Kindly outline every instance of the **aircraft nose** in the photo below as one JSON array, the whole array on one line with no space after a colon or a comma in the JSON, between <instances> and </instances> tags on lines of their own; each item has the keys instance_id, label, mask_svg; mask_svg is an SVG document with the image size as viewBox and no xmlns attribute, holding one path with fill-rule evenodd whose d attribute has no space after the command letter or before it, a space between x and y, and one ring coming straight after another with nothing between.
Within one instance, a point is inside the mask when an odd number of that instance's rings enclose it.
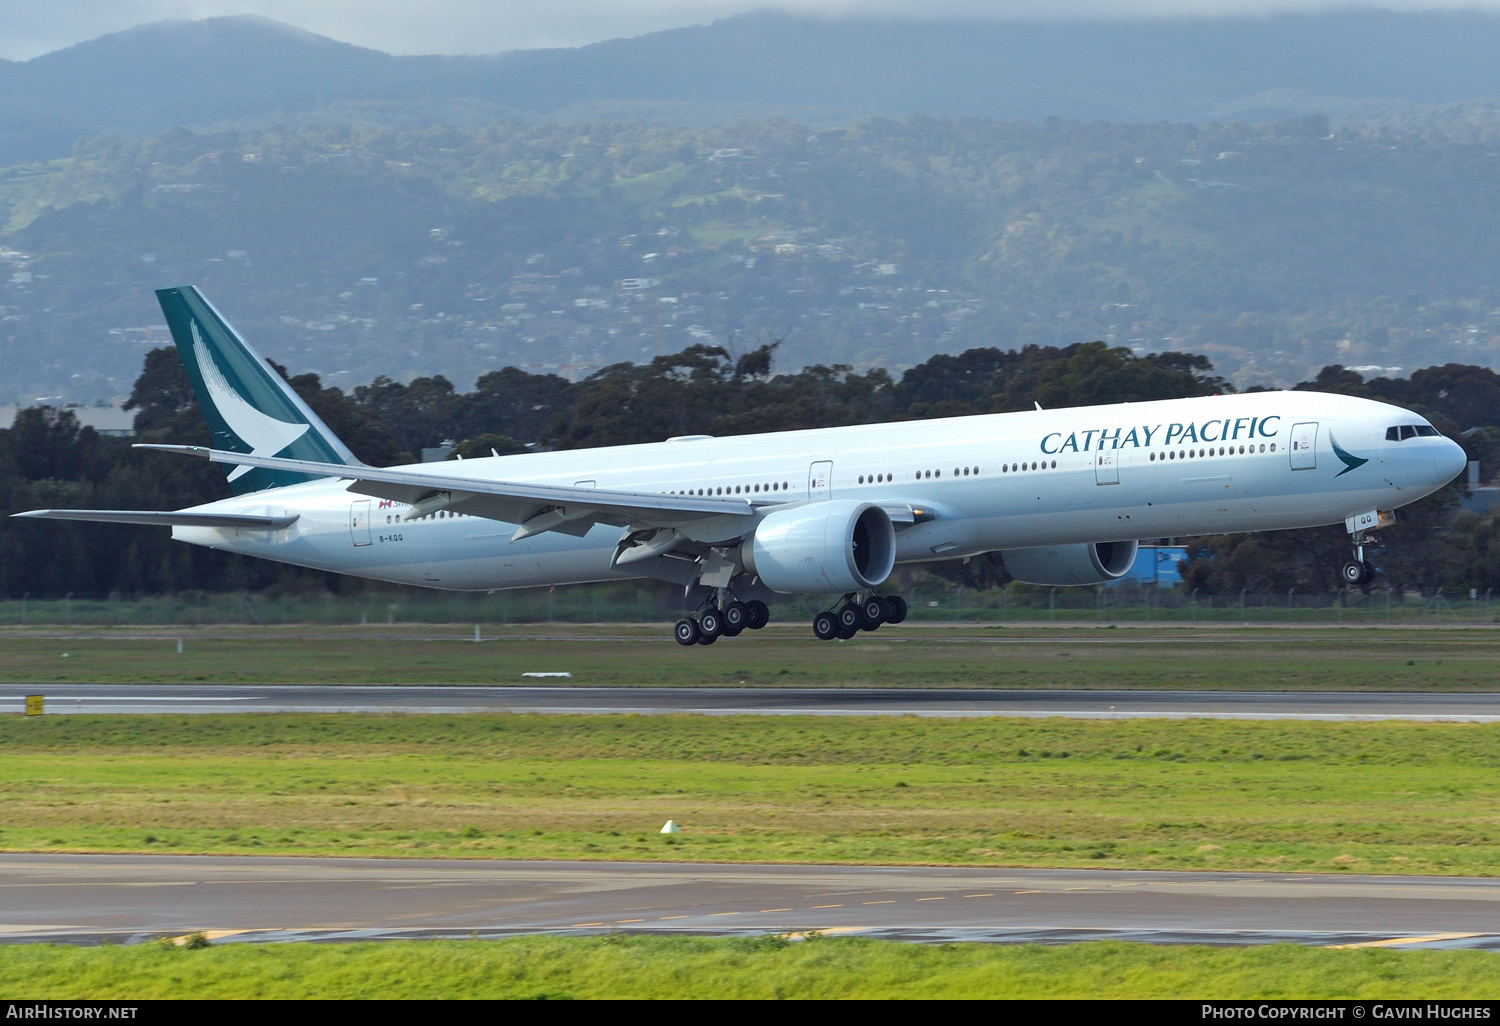
<instances>
[{"instance_id":1,"label":"aircraft nose","mask_svg":"<svg viewBox=\"0 0 1500 1026\"><path fill-rule=\"evenodd\" d=\"M1450 439L1445 439L1444 444L1440 450L1434 457L1434 468L1440 481L1445 484L1455 478L1467 468L1467 455L1461 446Z\"/></svg>"}]
</instances>

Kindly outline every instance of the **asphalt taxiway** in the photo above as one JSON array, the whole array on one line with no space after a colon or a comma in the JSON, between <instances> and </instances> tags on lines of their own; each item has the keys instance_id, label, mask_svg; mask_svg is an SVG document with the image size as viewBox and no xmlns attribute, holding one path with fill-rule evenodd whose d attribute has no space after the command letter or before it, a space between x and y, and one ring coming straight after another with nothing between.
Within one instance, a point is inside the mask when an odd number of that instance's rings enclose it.
<instances>
[{"instance_id":1,"label":"asphalt taxiway","mask_svg":"<svg viewBox=\"0 0 1500 1026\"><path fill-rule=\"evenodd\" d=\"M115 684L0 685L0 712L22 712L26 694L43 695L45 714L177 714L297 712L314 713L390 712L440 714L499 712L594 714L840 715L993 716L1101 718L1226 718L1235 719L1500 721L1500 693L1433 693L1214 691L810 688L769 688L502 686Z\"/></svg>"},{"instance_id":2,"label":"asphalt taxiway","mask_svg":"<svg viewBox=\"0 0 1500 1026\"><path fill-rule=\"evenodd\" d=\"M1324 945L1500 948L1500 880L1425 877L903 867L467 861L17 854L0 856L0 941L126 942L200 931L219 941L496 936L520 933L594 933L610 931L712 934L796 933L855 934L919 940L1062 941L1105 938L1236 944L1286 941Z\"/></svg>"}]
</instances>

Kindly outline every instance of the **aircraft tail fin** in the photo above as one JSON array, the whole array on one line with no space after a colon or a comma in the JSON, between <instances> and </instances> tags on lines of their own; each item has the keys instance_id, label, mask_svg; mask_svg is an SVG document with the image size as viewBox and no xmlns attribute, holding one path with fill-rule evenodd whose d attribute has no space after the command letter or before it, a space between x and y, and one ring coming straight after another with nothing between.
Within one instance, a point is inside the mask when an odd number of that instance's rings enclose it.
<instances>
[{"instance_id":1,"label":"aircraft tail fin","mask_svg":"<svg viewBox=\"0 0 1500 1026\"><path fill-rule=\"evenodd\" d=\"M268 363L252 350L194 286L181 286L155 292L216 447L236 452L358 466L362 464ZM313 479L306 475L241 466L230 471L228 478L234 493L243 494Z\"/></svg>"}]
</instances>

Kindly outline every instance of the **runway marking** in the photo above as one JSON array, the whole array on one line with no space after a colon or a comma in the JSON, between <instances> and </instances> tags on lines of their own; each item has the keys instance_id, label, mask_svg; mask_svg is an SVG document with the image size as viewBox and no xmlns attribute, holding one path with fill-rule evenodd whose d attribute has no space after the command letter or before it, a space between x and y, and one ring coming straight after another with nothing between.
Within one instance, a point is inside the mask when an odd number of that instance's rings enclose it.
<instances>
[{"instance_id":1,"label":"runway marking","mask_svg":"<svg viewBox=\"0 0 1500 1026\"><path fill-rule=\"evenodd\" d=\"M895 903L894 899L890 900L868 901L861 903L865 905L874 905L891 903Z\"/></svg>"},{"instance_id":2,"label":"runway marking","mask_svg":"<svg viewBox=\"0 0 1500 1026\"><path fill-rule=\"evenodd\" d=\"M1012 893L1017 894L1027 894L1044 893L1040 890L1019 890Z\"/></svg>"},{"instance_id":3,"label":"runway marking","mask_svg":"<svg viewBox=\"0 0 1500 1026\"><path fill-rule=\"evenodd\" d=\"M591 922L572 924L571 928L605 926L605 923L601 921L597 922Z\"/></svg>"},{"instance_id":4,"label":"runway marking","mask_svg":"<svg viewBox=\"0 0 1500 1026\"><path fill-rule=\"evenodd\" d=\"M981 893L964 895L965 898L976 898L994 896L993 891L988 893Z\"/></svg>"},{"instance_id":5,"label":"runway marking","mask_svg":"<svg viewBox=\"0 0 1500 1026\"><path fill-rule=\"evenodd\" d=\"M618 924L638 923L644 921L644 919L629 919L614 921Z\"/></svg>"},{"instance_id":6,"label":"runway marking","mask_svg":"<svg viewBox=\"0 0 1500 1026\"><path fill-rule=\"evenodd\" d=\"M1379 948L1410 944L1417 944L1471 938L1481 935L1473 933L1439 933L1429 935L1392 938L1382 940L1327 946L1333 949Z\"/></svg>"},{"instance_id":7,"label":"runway marking","mask_svg":"<svg viewBox=\"0 0 1500 1026\"><path fill-rule=\"evenodd\" d=\"M730 912L711 913L710 916L731 916L736 915L740 913L736 911L728 911Z\"/></svg>"},{"instance_id":8,"label":"runway marking","mask_svg":"<svg viewBox=\"0 0 1500 1026\"><path fill-rule=\"evenodd\" d=\"M931 901L948 900L944 897L923 897L915 899L917 901Z\"/></svg>"},{"instance_id":9,"label":"runway marking","mask_svg":"<svg viewBox=\"0 0 1500 1026\"><path fill-rule=\"evenodd\" d=\"M791 911L793 909L787 908L777 908L775 909L766 909L760 910L760 913L764 913L781 912Z\"/></svg>"},{"instance_id":10,"label":"runway marking","mask_svg":"<svg viewBox=\"0 0 1500 1026\"><path fill-rule=\"evenodd\" d=\"M1065 891L1087 891L1093 889L1085 886L1086 887L1072 887L1064 888Z\"/></svg>"},{"instance_id":11,"label":"runway marking","mask_svg":"<svg viewBox=\"0 0 1500 1026\"><path fill-rule=\"evenodd\" d=\"M842 904L829 904L825 905L812 906L811 908L816 909L822 909L844 907Z\"/></svg>"},{"instance_id":12,"label":"runway marking","mask_svg":"<svg viewBox=\"0 0 1500 1026\"><path fill-rule=\"evenodd\" d=\"M659 921L677 920L689 918L689 916L683 915L672 916L660 917Z\"/></svg>"}]
</instances>

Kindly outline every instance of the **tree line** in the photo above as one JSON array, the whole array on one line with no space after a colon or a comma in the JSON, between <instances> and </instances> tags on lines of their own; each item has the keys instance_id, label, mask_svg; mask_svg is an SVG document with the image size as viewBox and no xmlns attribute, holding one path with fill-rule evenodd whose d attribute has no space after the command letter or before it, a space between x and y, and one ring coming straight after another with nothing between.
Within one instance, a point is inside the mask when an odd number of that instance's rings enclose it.
<instances>
[{"instance_id":1,"label":"tree line","mask_svg":"<svg viewBox=\"0 0 1500 1026\"><path fill-rule=\"evenodd\" d=\"M717 346L699 345L642 364L618 363L577 382L509 367L481 376L472 390L462 393L441 375L404 382L382 377L348 391L272 365L360 458L377 467L409 462L423 449L453 443L454 457L651 442L682 434L723 435L989 413L1207 395L1234 391L1204 356L1173 352L1143 355L1093 342L1061 347L988 348L934 357L896 378L880 368L861 373L846 365L813 366L794 373L774 373L775 343L736 356ZM206 444L210 441L175 349L149 351L127 404L135 413L135 439L100 436L64 408L28 407L0 437L0 500L5 514L41 507L174 509L229 495L221 467L130 448L132 440ZM379 585L170 542L167 531L127 526L0 519L0 596L128 596L196 590L347 591ZM1500 516L1459 513L1458 484L1401 512L1379 558L1390 584L1420 587L1500 587ZM1348 545L1341 526L1308 531L1213 537L1192 541L1187 585L1205 592L1299 588L1304 592L1337 588L1334 572ZM1326 367L1314 380L1296 386L1383 399L1422 412L1486 466L1500 446L1500 375L1479 366L1449 365L1416 372L1409 379L1365 378L1340 366ZM974 588L1006 583L1003 569L986 560L932 565L932 571Z\"/></svg>"}]
</instances>

